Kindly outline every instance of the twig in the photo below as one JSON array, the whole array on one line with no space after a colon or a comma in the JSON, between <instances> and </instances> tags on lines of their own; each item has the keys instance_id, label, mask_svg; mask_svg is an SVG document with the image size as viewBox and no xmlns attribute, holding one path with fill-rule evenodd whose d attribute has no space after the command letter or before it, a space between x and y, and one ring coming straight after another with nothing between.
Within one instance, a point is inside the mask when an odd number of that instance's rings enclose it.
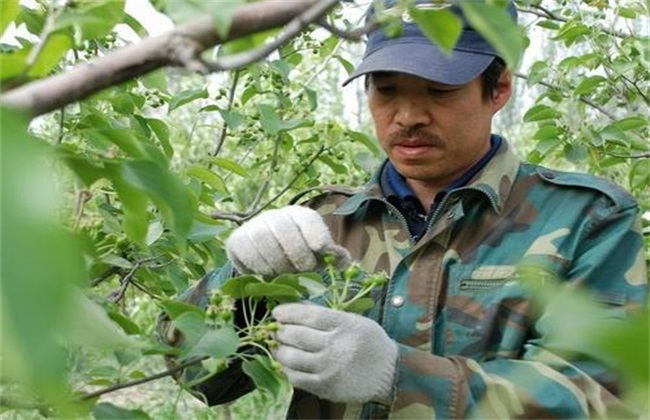
<instances>
[{"instance_id":1,"label":"twig","mask_svg":"<svg viewBox=\"0 0 650 420\"><path fill-rule=\"evenodd\" d=\"M313 163L325 150L325 146L321 146L318 150L302 168L295 175L289 183L280 191L265 203L254 210L247 212L214 212L210 215L213 219L228 220L233 221L240 224L252 218L264 210L283 195Z\"/></svg>"},{"instance_id":2,"label":"twig","mask_svg":"<svg viewBox=\"0 0 650 420\"><path fill-rule=\"evenodd\" d=\"M601 106L588 99L583 95L579 95L578 99L582 102L601 112L602 113L612 120L617 120L616 116L612 114L612 113ZM554 90L561 91L559 87L543 81L536 82L541 85ZM514 73L514 76L520 78L524 80L528 80L528 76L520 73ZM568 97L569 95L565 93L565 97Z\"/></svg>"},{"instance_id":3,"label":"twig","mask_svg":"<svg viewBox=\"0 0 650 420\"><path fill-rule=\"evenodd\" d=\"M196 359L191 359L165 371L153 375L148 377L121 384L117 384L103 389L85 394L78 399L82 401L95 398L108 393L127 388L132 387L169 376L188 367L199 363L209 358L209 356L204 356Z\"/></svg>"},{"instance_id":4,"label":"twig","mask_svg":"<svg viewBox=\"0 0 650 420\"><path fill-rule=\"evenodd\" d=\"M234 102L235 93L238 83L240 74L239 70L235 70L233 75L233 79L230 86L227 107L228 111L230 111ZM218 156L225 142L225 140L228 130L228 126L224 120L224 124L221 130L217 144L217 145L212 155L214 157ZM212 168L212 163L209 163L208 169Z\"/></svg>"},{"instance_id":5,"label":"twig","mask_svg":"<svg viewBox=\"0 0 650 420\"><path fill-rule=\"evenodd\" d=\"M115 274L119 273L121 270L121 268L116 266L112 266L108 268L102 273L97 277L93 279L90 284L92 288L93 287L94 287L108 279Z\"/></svg>"},{"instance_id":6,"label":"twig","mask_svg":"<svg viewBox=\"0 0 650 420\"><path fill-rule=\"evenodd\" d=\"M323 19L318 22L318 25L322 27L340 38L350 41L357 42L361 40L364 35L380 27L380 23L376 21L369 22L364 26L355 30L349 31L342 29L330 24Z\"/></svg>"},{"instance_id":7,"label":"twig","mask_svg":"<svg viewBox=\"0 0 650 420\"><path fill-rule=\"evenodd\" d=\"M154 257L151 257L136 261L131 269L123 278L121 282L120 288L116 291L112 292L108 297L109 300L116 303L120 301L124 296L129 284L131 284L134 277L138 269L139 269L147 263L155 260L159 258L158 256Z\"/></svg>"},{"instance_id":8,"label":"twig","mask_svg":"<svg viewBox=\"0 0 650 420\"><path fill-rule=\"evenodd\" d=\"M519 7L518 10L519 12L531 14L540 17L550 19L556 21L565 23L569 21L569 19L559 16L547 9L542 6L538 5L531 4L530 7L532 8L525 8ZM624 39L630 37L630 35L617 31L612 30L598 26L590 25L607 34L615 37Z\"/></svg>"},{"instance_id":9,"label":"twig","mask_svg":"<svg viewBox=\"0 0 650 420\"><path fill-rule=\"evenodd\" d=\"M339 2L339 0L320 0L314 4L304 12L296 17L286 25L284 31L274 40L255 50L222 58L214 62L202 61L203 71L210 71L214 72L219 71L230 70L244 67L250 64L261 60L269 55L292 38L296 36L306 28L310 24L320 19L322 15ZM192 65L199 66L195 59Z\"/></svg>"},{"instance_id":10,"label":"twig","mask_svg":"<svg viewBox=\"0 0 650 420\"><path fill-rule=\"evenodd\" d=\"M631 80L623 74L621 74L622 79L633 86L637 92L642 98L644 101L646 105L650 105L650 100L646 94L644 93L642 89L640 89L636 82Z\"/></svg>"},{"instance_id":11,"label":"twig","mask_svg":"<svg viewBox=\"0 0 650 420\"><path fill-rule=\"evenodd\" d=\"M127 289L137 270L140 268L141 264L140 262L136 262L132 268L124 277L121 282L120 288L116 291L112 292L111 293L108 298L111 301L115 303L119 302L124 296Z\"/></svg>"},{"instance_id":12,"label":"twig","mask_svg":"<svg viewBox=\"0 0 650 420\"><path fill-rule=\"evenodd\" d=\"M643 159L650 158L650 151L637 154L631 154L629 155L616 153L614 152L604 151L605 154L615 157L629 159Z\"/></svg>"}]
</instances>

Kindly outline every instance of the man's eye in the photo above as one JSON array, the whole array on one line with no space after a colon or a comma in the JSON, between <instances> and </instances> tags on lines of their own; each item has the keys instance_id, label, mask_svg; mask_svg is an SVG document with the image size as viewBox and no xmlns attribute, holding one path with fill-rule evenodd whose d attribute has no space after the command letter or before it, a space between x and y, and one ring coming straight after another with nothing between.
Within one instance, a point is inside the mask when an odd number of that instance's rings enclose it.
<instances>
[{"instance_id":1,"label":"man's eye","mask_svg":"<svg viewBox=\"0 0 650 420\"><path fill-rule=\"evenodd\" d=\"M454 90L447 89L429 88L427 89L428 93L432 96L440 97L441 96L446 96L453 92Z\"/></svg>"},{"instance_id":2,"label":"man's eye","mask_svg":"<svg viewBox=\"0 0 650 420\"><path fill-rule=\"evenodd\" d=\"M390 95L394 93L395 93L396 89L392 86L376 86L375 88L378 93L384 95Z\"/></svg>"}]
</instances>

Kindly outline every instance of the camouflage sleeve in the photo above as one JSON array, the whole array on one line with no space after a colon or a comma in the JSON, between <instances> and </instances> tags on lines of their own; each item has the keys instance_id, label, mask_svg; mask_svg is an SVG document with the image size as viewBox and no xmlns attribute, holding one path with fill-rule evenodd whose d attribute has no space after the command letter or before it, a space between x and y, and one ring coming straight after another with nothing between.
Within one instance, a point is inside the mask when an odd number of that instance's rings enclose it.
<instances>
[{"instance_id":1,"label":"camouflage sleeve","mask_svg":"<svg viewBox=\"0 0 650 420\"><path fill-rule=\"evenodd\" d=\"M230 364L224 371L196 383L197 379L205 376L207 372L201 365L194 365L178 371L174 373L173 377L178 384L187 389L190 393L210 406L222 404L232 401L250 392L255 388L251 379L243 373L241 366L241 360L237 359ZM233 267L229 264L225 264L221 269L208 274L181 295L178 300L186 302L202 308L207 307L209 293L233 275ZM183 337L179 330L175 328L173 321L163 312L158 318L157 331L159 339L167 344L178 347L183 347ZM176 369L180 364L174 356L166 356L165 361L169 369ZM237 307L235 313L235 323L240 322L243 316Z\"/></svg>"},{"instance_id":2,"label":"camouflage sleeve","mask_svg":"<svg viewBox=\"0 0 650 420\"><path fill-rule=\"evenodd\" d=\"M593 417L616 418L640 418L638 414L620 399L620 385L614 372L597 362L592 352L597 349L583 348L569 356L559 350L563 344L554 341L545 324L546 316L540 316L535 325L536 335L524 343L520 359L499 358L482 362L458 356L442 357L401 344L392 415L397 418L435 417L442 418L474 417L479 418L589 418ZM579 250L573 256L571 266L567 273L567 286L586 288L604 304L601 315L623 323L631 311L640 310L647 302L647 274L638 208L635 206L585 218Z\"/></svg>"}]
</instances>

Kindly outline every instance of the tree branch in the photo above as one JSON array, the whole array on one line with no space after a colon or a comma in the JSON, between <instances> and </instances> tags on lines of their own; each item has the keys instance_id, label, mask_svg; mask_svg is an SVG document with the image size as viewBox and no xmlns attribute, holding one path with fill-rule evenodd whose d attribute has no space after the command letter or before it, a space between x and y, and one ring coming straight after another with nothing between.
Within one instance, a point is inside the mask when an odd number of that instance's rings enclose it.
<instances>
[{"instance_id":1,"label":"tree branch","mask_svg":"<svg viewBox=\"0 0 650 420\"><path fill-rule=\"evenodd\" d=\"M306 0L300 1L268 0L243 6L235 13L229 35L222 39L216 32L213 19L208 16L178 27L173 30L161 35L145 39L62 73L51 77L33 82L7 92L0 96L0 104L26 112L34 116L41 115L88 97L101 90L147 73L162 67L172 65L182 65L194 62L199 54L209 48L218 44L284 25L291 21L294 28L301 23L294 18L307 10L314 14L304 17L311 22L315 20L340 0Z\"/></svg>"}]
</instances>

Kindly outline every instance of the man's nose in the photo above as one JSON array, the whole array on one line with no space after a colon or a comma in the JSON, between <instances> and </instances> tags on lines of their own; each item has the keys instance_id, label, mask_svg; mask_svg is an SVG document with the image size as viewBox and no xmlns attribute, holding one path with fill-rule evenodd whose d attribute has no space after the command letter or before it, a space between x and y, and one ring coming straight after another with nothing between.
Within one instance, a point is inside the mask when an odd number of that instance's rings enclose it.
<instances>
[{"instance_id":1,"label":"man's nose","mask_svg":"<svg viewBox=\"0 0 650 420\"><path fill-rule=\"evenodd\" d=\"M431 115L425 102L422 98L414 97L408 97L401 101L395 117L396 123L402 127L407 128L422 125L428 125L431 121Z\"/></svg>"}]
</instances>

